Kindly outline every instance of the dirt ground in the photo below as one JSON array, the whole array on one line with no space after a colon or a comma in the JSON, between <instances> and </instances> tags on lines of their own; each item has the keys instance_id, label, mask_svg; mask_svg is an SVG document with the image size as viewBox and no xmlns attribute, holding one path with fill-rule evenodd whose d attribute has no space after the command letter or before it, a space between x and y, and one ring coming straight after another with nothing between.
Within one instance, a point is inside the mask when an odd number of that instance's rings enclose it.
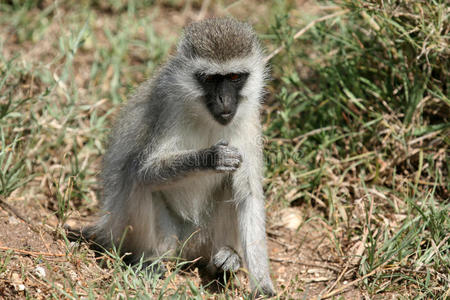
<instances>
[{"instance_id":1,"label":"dirt ground","mask_svg":"<svg viewBox=\"0 0 450 300\"><path fill-rule=\"evenodd\" d=\"M20 211L19 217L11 210L0 209L0 222L2 229L0 233L0 250L11 251L12 256L7 268L0 275L0 294L7 299L13 299L25 297L26 293L21 289L26 287L27 293L39 299L47 299L48 295L55 291L52 282L63 282L68 275L73 281L80 277L86 285L92 280L98 280L97 276L98 272L105 273L103 269L96 264L94 256L87 257L88 264L72 258L67 252L72 247L81 247L66 243L61 237L56 234L55 229L58 221L51 211L40 205L25 204L25 200L20 198L9 202L13 204L16 212ZM326 224L321 219L317 218L303 226L298 230L288 228L298 224L306 213L299 208L291 208L281 211L288 221L277 225L281 212L269 213L268 232L272 277L280 295L289 295L285 299L311 299L321 294L323 295L338 276L342 276L340 284L346 284L353 279L352 265L346 265L345 261L336 259L335 247L331 245L327 236L330 232ZM201 280L196 271L188 271L177 277L172 284L181 283L187 278L199 284ZM342 295L347 299L360 299L362 296L358 290L350 288ZM241 272L239 276L245 287L246 281L245 275ZM70 224L80 224L79 218L67 221ZM93 220L92 216L83 220Z\"/></svg>"}]
</instances>

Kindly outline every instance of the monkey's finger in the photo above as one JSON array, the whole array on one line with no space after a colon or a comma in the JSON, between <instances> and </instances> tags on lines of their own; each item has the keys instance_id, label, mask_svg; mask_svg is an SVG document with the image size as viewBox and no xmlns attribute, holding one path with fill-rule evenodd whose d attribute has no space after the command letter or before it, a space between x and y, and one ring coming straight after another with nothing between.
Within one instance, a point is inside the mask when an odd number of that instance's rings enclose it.
<instances>
[{"instance_id":1,"label":"monkey's finger","mask_svg":"<svg viewBox=\"0 0 450 300\"><path fill-rule=\"evenodd\" d=\"M239 256L235 253L234 253L229 256L226 259L222 264L220 268L224 271L228 271L237 272L240 266L240 260Z\"/></svg>"},{"instance_id":2,"label":"monkey's finger","mask_svg":"<svg viewBox=\"0 0 450 300\"><path fill-rule=\"evenodd\" d=\"M227 173L236 171L238 169L237 167L223 166L219 166L215 168L215 172L216 171L220 173Z\"/></svg>"},{"instance_id":3,"label":"monkey's finger","mask_svg":"<svg viewBox=\"0 0 450 300\"><path fill-rule=\"evenodd\" d=\"M230 157L226 157L224 160L223 158L222 162L218 164L220 165L229 166L236 166L236 167L240 166L241 162L242 161L238 158L240 157L232 156Z\"/></svg>"},{"instance_id":4,"label":"monkey's finger","mask_svg":"<svg viewBox=\"0 0 450 300\"><path fill-rule=\"evenodd\" d=\"M231 153L227 153L224 158L226 160L234 161L238 161L240 163L243 161L242 156L240 153L233 152Z\"/></svg>"},{"instance_id":5,"label":"monkey's finger","mask_svg":"<svg viewBox=\"0 0 450 300\"><path fill-rule=\"evenodd\" d=\"M217 146L228 146L229 143L227 143L229 142L223 139L221 139L214 145Z\"/></svg>"},{"instance_id":6,"label":"monkey's finger","mask_svg":"<svg viewBox=\"0 0 450 300\"><path fill-rule=\"evenodd\" d=\"M231 173L237 171L239 168L239 166L234 165L232 166L225 166L217 167L220 169L219 172L227 172Z\"/></svg>"},{"instance_id":7,"label":"monkey's finger","mask_svg":"<svg viewBox=\"0 0 450 300\"><path fill-rule=\"evenodd\" d=\"M229 146L227 150L228 150L228 152L233 154L235 158L236 157L239 158L241 160L242 160L242 156L239 150L235 147L231 147Z\"/></svg>"},{"instance_id":8,"label":"monkey's finger","mask_svg":"<svg viewBox=\"0 0 450 300\"><path fill-rule=\"evenodd\" d=\"M215 166L218 167L238 167L241 163L241 162L238 157L230 156L225 156L218 158L215 162Z\"/></svg>"},{"instance_id":9,"label":"monkey's finger","mask_svg":"<svg viewBox=\"0 0 450 300\"><path fill-rule=\"evenodd\" d=\"M238 254L233 250L227 246L223 247L215 254L213 258L213 262L215 266L223 271L231 271L235 272L239 269L240 265L240 258Z\"/></svg>"},{"instance_id":10,"label":"monkey's finger","mask_svg":"<svg viewBox=\"0 0 450 300\"><path fill-rule=\"evenodd\" d=\"M219 145L220 150L224 153L226 154L233 155L240 155L240 153L238 149L234 147Z\"/></svg>"},{"instance_id":11,"label":"monkey's finger","mask_svg":"<svg viewBox=\"0 0 450 300\"><path fill-rule=\"evenodd\" d=\"M238 158L233 161L233 166L240 167L242 162L242 160Z\"/></svg>"}]
</instances>

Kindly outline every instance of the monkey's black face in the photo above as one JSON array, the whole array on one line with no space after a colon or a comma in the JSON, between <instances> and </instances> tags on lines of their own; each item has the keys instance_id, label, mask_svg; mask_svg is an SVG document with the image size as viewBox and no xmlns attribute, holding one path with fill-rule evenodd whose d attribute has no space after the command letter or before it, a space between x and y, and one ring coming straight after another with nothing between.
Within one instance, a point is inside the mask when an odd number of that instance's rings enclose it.
<instances>
[{"instance_id":1,"label":"monkey's black face","mask_svg":"<svg viewBox=\"0 0 450 300\"><path fill-rule=\"evenodd\" d=\"M196 78L206 94L204 98L206 106L216 121L223 125L230 123L236 113L240 98L240 93L249 75L248 73L232 73L224 75L218 74L207 75L201 74L196 74Z\"/></svg>"}]
</instances>

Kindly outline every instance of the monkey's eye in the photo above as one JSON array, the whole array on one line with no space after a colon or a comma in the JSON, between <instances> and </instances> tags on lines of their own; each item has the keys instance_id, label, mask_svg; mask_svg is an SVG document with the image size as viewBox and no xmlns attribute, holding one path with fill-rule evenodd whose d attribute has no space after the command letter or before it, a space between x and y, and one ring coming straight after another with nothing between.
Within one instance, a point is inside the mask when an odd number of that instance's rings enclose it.
<instances>
[{"instance_id":1,"label":"monkey's eye","mask_svg":"<svg viewBox=\"0 0 450 300\"><path fill-rule=\"evenodd\" d=\"M203 83L210 83L214 82L215 78L215 74L208 74L200 73L196 73L195 75L198 81L202 82Z\"/></svg>"},{"instance_id":2,"label":"monkey's eye","mask_svg":"<svg viewBox=\"0 0 450 300\"><path fill-rule=\"evenodd\" d=\"M236 82L240 81L241 77L241 74L233 73L232 73L228 75L229 79L234 82Z\"/></svg>"}]
</instances>

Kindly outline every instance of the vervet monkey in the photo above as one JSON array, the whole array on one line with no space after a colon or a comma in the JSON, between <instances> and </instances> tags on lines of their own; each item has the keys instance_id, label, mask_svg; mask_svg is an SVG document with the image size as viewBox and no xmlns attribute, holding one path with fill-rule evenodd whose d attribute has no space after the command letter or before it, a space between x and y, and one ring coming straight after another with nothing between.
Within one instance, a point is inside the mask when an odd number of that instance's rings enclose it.
<instances>
[{"instance_id":1,"label":"vervet monkey","mask_svg":"<svg viewBox=\"0 0 450 300\"><path fill-rule=\"evenodd\" d=\"M191 24L186 27L175 54L161 69L156 77L142 84L123 109L111 134L109 147L104 157L102 176L104 191L102 216L92 229L91 233L95 240L105 247L122 243L122 252L131 252L136 262L143 257L150 260L171 253L190 260L199 258L211 276L227 271L237 271L241 266L241 257L248 272L253 292L271 296L275 294L269 271L265 226L264 198L262 186L263 161L261 140L260 107L267 71L263 52L257 37L251 26L231 18L214 18Z\"/></svg>"}]
</instances>

